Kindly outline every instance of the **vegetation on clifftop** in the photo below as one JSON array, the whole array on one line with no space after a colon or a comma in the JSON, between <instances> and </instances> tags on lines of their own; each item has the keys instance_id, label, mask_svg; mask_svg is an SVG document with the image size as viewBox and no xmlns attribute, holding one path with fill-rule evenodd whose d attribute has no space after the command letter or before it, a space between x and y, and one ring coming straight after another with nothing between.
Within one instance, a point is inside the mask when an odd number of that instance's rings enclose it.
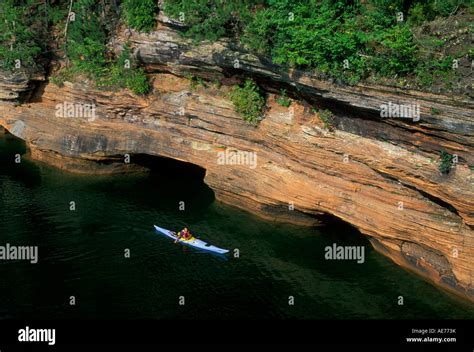
<instances>
[{"instance_id":1,"label":"vegetation on clifftop","mask_svg":"<svg viewBox=\"0 0 474 352\"><path fill-rule=\"evenodd\" d=\"M154 27L156 23L156 17L158 9L156 0L124 0L122 3L122 8L124 11L124 16L128 25L138 31L147 32L151 31Z\"/></svg>"},{"instance_id":2,"label":"vegetation on clifftop","mask_svg":"<svg viewBox=\"0 0 474 352\"><path fill-rule=\"evenodd\" d=\"M448 51L442 46L450 39L431 32L425 25L439 18L446 18L444 25L449 26L449 17L461 10L467 11L466 23L458 23L459 27L471 30L468 19L472 18L473 4L462 0L369 0L365 1L343 0L264 0L260 1L188 0L165 0L165 13L173 18L180 20L188 26L184 31L184 35L198 40L215 40L223 36L232 36L253 53L270 56L275 63L307 70L314 70L319 74L351 84L363 79L381 80L388 79L398 83L401 77L412 78L413 84L423 87L429 86L436 80L443 80L447 74L453 79L457 74L453 67L455 60L465 60L469 65L473 53L460 44ZM447 86L453 84L445 81Z\"/></svg>"},{"instance_id":3,"label":"vegetation on clifftop","mask_svg":"<svg viewBox=\"0 0 474 352\"><path fill-rule=\"evenodd\" d=\"M33 0L18 1L14 0L3 0L0 9L0 68L11 70L15 68L36 66L36 61L39 55L44 48L41 47L41 39L44 35L38 15L41 9L37 7L33 8Z\"/></svg>"},{"instance_id":4,"label":"vegetation on clifftop","mask_svg":"<svg viewBox=\"0 0 474 352\"><path fill-rule=\"evenodd\" d=\"M126 44L118 58L108 49L107 44L111 32L115 30L121 17L112 1L78 0L70 1L62 0L55 3L45 2L41 4L32 0L5 0L0 9L0 68L8 70L34 68L43 57L60 56L65 62L66 66L52 75L51 82L60 85L66 80L72 80L77 76L84 76L94 82L98 88L110 89L128 88L137 94L146 94L151 88L143 69L139 68L132 56L130 48ZM139 1L127 0L122 3L124 14L131 27L141 30L150 29L154 26L157 6L154 1ZM48 47L45 43L58 43ZM70 14L68 8L72 5Z\"/></svg>"},{"instance_id":5,"label":"vegetation on clifftop","mask_svg":"<svg viewBox=\"0 0 474 352\"><path fill-rule=\"evenodd\" d=\"M69 23L69 30L67 34L66 50L67 56L70 61L70 66L55 74L52 79L53 83L61 84L63 79L69 79L77 75L84 75L94 81L99 88L113 90L124 88L128 88L137 94L145 94L151 89L143 70L137 66L131 56L131 49L126 43L119 57L115 58L109 54L107 48L108 28L111 24L108 20L107 14L113 19L114 14L111 7L106 8L91 0L78 0L73 4L74 20Z\"/></svg>"},{"instance_id":6,"label":"vegetation on clifftop","mask_svg":"<svg viewBox=\"0 0 474 352\"><path fill-rule=\"evenodd\" d=\"M329 78L339 83L354 84L361 80L406 87L444 90L471 89L471 64L474 54L470 40L474 10L473 2L462 0L258 0L163 0L166 15L185 24L181 32L196 42L230 37L243 48L255 54L267 56L279 65L311 71L323 78ZM112 70L117 60L106 45L111 35L122 24L139 31L152 31L155 27L159 8L156 0L58 0L54 1L30 0L3 0L0 9L0 69L11 70L44 66L38 63L55 58L72 63L67 74L57 75L66 77L83 73L95 81ZM133 64L123 83L114 86L126 86L137 92L143 91L144 73ZM73 20L68 9L72 4Z\"/></svg>"},{"instance_id":7,"label":"vegetation on clifftop","mask_svg":"<svg viewBox=\"0 0 474 352\"><path fill-rule=\"evenodd\" d=\"M186 36L195 39L195 41L206 40L214 41L223 36L228 36L232 37L240 35L251 20L251 11L256 5L264 3L263 1L241 0L236 1L220 0L174 0L170 1L165 1L164 12L169 16L183 22L189 26L184 32Z\"/></svg>"}]
</instances>

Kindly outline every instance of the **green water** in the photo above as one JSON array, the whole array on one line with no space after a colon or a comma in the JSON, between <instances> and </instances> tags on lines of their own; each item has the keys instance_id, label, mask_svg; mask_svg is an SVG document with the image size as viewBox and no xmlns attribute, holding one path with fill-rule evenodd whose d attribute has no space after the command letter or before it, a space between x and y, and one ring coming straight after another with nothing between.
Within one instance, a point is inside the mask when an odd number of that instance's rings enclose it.
<instances>
[{"instance_id":1,"label":"green water","mask_svg":"<svg viewBox=\"0 0 474 352\"><path fill-rule=\"evenodd\" d=\"M43 165L25 160L16 165L14 154L25 152L24 144L15 139L1 135L0 140L0 244L39 246L39 261L36 265L25 261L0 260L0 318L331 318L474 318L474 307L442 292L373 251L365 238L348 226L332 226L318 229L274 224L215 202L213 193L193 172L187 173L168 162L159 164L160 168L149 175L104 177L71 175ZM240 251L240 258L215 256L176 244L152 231L153 223L172 230L187 225L204 240L221 247ZM365 262L359 265L354 261L329 261L324 259L325 247L333 244L365 246ZM179 211L179 201L185 201L185 211ZM397 305L399 295L404 297L404 306ZM75 201L76 211L70 211L70 201ZM289 305L289 296L294 296L294 305ZM71 296L75 297L75 305L69 305ZM126 248L130 250L130 258L125 257ZM178 304L184 296L184 305Z\"/></svg>"}]
</instances>

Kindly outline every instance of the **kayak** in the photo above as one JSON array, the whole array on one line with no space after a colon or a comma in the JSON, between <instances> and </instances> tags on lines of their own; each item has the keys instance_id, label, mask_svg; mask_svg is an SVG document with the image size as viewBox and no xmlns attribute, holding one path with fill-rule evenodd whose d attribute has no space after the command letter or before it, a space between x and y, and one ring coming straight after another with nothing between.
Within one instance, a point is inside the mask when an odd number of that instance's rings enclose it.
<instances>
[{"instance_id":1,"label":"kayak","mask_svg":"<svg viewBox=\"0 0 474 352\"><path fill-rule=\"evenodd\" d=\"M199 239L192 237L193 238L187 240L183 239L179 239L178 242L194 247L205 250L210 251L215 253L224 254L229 252L229 250L219 248L215 246L209 244ZM162 234L174 240L176 240L176 233L172 231L154 225L155 229L158 233Z\"/></svg>"}]
</instances>

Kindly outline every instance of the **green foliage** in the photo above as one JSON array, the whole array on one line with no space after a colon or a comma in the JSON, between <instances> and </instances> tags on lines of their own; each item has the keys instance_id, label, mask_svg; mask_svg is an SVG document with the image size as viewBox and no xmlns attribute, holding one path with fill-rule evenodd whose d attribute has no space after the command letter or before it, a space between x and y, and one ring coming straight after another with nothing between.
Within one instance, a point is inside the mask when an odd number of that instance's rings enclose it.
<instances>
[{"instance_id":1,"label":"green foliage","mask_svg":"<svg viewBox=\"0 0 474 352\"><path fill-rule=\"evenodd\" d=\"M209 40L216 40L225 35L238 35L243 29L245 25L251 18L250 12L251 4L260 2L258 1L244 0L238 1L216 0L167 0L165 3L164 11L167 16L177 20L182 20L188 27L184 32L186 36L194 38L197 41L208 39Z\"/></svg>"},{"instance_id":2,"label":"green foliage","mask_svg":"<svg viewBox=\"0 0 474 352\"><path fill-rule=\"evenodd\" d=\"M425 21L426 19L424 8L424 6L420 3L418 3L411 7L409 14L408 20L409 20L411 24L413 24L417 25Z\"/></svg>"},{"instance_id":3,"label":"green foliage","mask_svg":"<svg viewBox=\"0 0 474 352\"><path fill-rule=\"evenodd\" d=\"M75 20L70 22L67 38L67 53L73 65L78 71L86 74L95 80L102 75L106 64L106 44L107 36L105 30L104 23L101 22L100 9L99 5L93 0L79 0L74 2L72 10L75 14Z\"/></svg>"},{"instance_id":4,"label":"green foliage","mask_svg":"<svg viewBox=\"0 0 474 352\"><path fill-rule=\"evenodd\" d=\"M472 1L470 5L469 5L470 1L460 0L416 0L411 7L409 13L410 15L415 17L414 22L420 23L424 20L433 20L435 17L440 16L445 17L450 15L462 6L472 6Z\"/></svg>"},{"instance_id":5,"label":"green foliage","mask_svg":"<svg viewBox=\"0 0 474 352\"><path fill-rule=\"evenodd\" d=\"M383 75L391 75L395 72L403 74L412 72L416 63L416 46L408 27L397 25L395 21L395 11L403 5L393 1L375 1L367 6L376 6L377 10L349 1L344 2L322 1L294 1L274 0L269 7L256 13L254 20L247 27L242 40L250 49L262 54L270 54L275 63L305 68L314 68L318 71L353 85L373 71L379 72ZM291 21L288 16L289 12L294 15Z\"/></svg>"},{"instance_id":6,"label":"green foliage","mask_svg":"<svg viewBox=\"0 0 474 352\"><path fill-rule=\"evenodd\" d=\"M438 115L442 112L438 109L433 107L431 109L431 114L434 115Z\"/></svg>"},{"instance_id":7,"label":"green foliage","mask_svg":"<svg viewBox=\"0 0 474 352\"><path fill-rule=\"evenodd\" d=\"M230 96L233 103L237 112L242 115L244 120L251 124L256 125L261 118L263 114L265 106L265 98L257 85L251 80L246 80L246 81L243 87L237 86L239 85L234 86Z\"/></svg>"},{"instance_id":8,"label":"green foliage","mask_svg":"<svg viewBox=\"0 0 474 352\"><path fill-rule=\"evenodd\" d=\"M231 36L237 39L248 49L257 54L270 56L275 63L305 69L313 69L324 76L328 76L345 83L353 84L369 76L387 77L420 75L419 82L429 83L429 77L439 77L432 74L438 64L431 57L430 67L420 55L420 48L412 34L411 27L439 16L448 16L458 8L471 6L461 0L368 0L364 1L340 0L270 0L253 2L249 1L203 0L165 0L165 13L175 19L181 19L187 26L183 33L197 41L205 39L215 40L223 36ZM431 44L439 51L443 43L438 39ZM405 17L403 22L397 22L397 15L401 11ZM438 61L445 58L437 56Z\"/></svg>"},{"instance_id":9,"label":"green foliage","mask_svg":"<svg viewBox=\"0 0 474 352\"><path fill-rule=\"evenodd\" d=\"M127 87L137 94L146 94L151 88L144 71L136 66L130 58L130 50L127 46L117 61L109 55L106 44L109 32L113 27L114 10L110 3L96 0L74 0L72 10L75 15L74 21L69 21L65 49L65 53L69 61L69 65L53 75L50 79L54 84L61 85L67 80L71 80L77 75L83 75L95 81L99 87L115 89ZM66 24L69 1L58 1L54 3L34 0L2 0L0 11L0 68L10 70L15 68L16 60L20 60L22 67L35 66L40 54L46 51L45 40L51 38L52 27L62 33ZM132 27L142 30L153 28L157 6L155 0L126 0L123 5ZM130 68L125 68L124 60L130 60Z\"/></svg>"},{"instance_id":10,"label":"green foliage","mask_svg":"<svg viewBox=\"0 0 474 352\"><path fill-rule=\"evenodd\" d=\"M151 90L151 86L143 69L136 66L131 57L131 50L128 44L126 44L116 62L112 62L102 71L102 75L98 78L97 83L98 87L114 90L124 88L128 88L138 95L145 95Z\"/></svg>"},{"instance_id":11,"label":"green foliage","mask_svg":"<svg viewBox=\"0 0 474 352\"><path fill-rule=\"evenodd\" d=\"M292 66L303 67L315 67L322 72L329 72L342 71L343 60L347 60L354 64L361 60L357 53L362 47L362 37L356 32L350 29L346 20L347 14L341 15L340 8L327 1L315 1L297 0L290 2L282 0L271 1L272 6L257 12L255 19L247 28L242 39L248 47L261 53L270 54L276 63ZM353 11L353 7L347 5L346 10L348 15Z\"/></svg>"},{"instance_id":12,"label":"green foliage","mask_svg":"<svg viewBox=\"0 0 474 352\"><path fill-rule=\"evenodd\" d=\"M440 154L440 162L438 166L439 171L443 174L448 174L453 166L454 165L453 161L455 157L444 150L442 150Z\"/></svg>"},{"instance_id":13,"label":"green foliage","mask_svg":"<svg viewBox=\"0 0 474 352\"><path fill-rule=\"evenodd\" d=\"M384 75L397 74L401 75L409 73L413 71L417 63L416 57L417 47L408 26L404 25L397 25L390 28L381 34L381 41L383 45L382 51L378 59L378 64L379 70Z\"/></svg>"},{"instance_id":14,"label":"green foliage","mask_svg":"<svg viewBox=\"0 0 474 352\"><path fill-rule=\"evenodd\" d=\"M107 54L107 29L106 16L101 15L107 9L102 7L101 3L93 0L78 0L72 4L75 15L75 20L70 22L67 38L67 54L70 60L70 65L54 75L50 81L61 86L65 80L71 80L77 75L84 75L94 81L99 88L113 90L128 88L136 94L147 94L151 87L143 70L137 67L131 58L130 47L125 45L119 57L115 60Z\"/></svg>"},{"instance_id":15,"label":"green foliage","mask_svg":"<svg viewBox=\"0 0 474 352\"><path fill-rule=\"evenodd\" d=\"M122 6L127 24L131 27L139 31L147 32L151 31L155 27L158 8L157 5L157 1L153 0L123 0Z\"/></svg>"},{"instance_id":16,"label":"green foliage","mask_svg":"<svg viewBox=\"0 0 474 352\"><path fill-rule=\"evenodd\" d=\"M276 100L278 104L285 107L289 107L291 104L291 99L288 98L285 88L280 90L280 95Z\"/></svg>"},{"instance_id":17,"label":"green foliage","mask_svg":"<svg viewBox=\"0 0 474 352\"><path fill-rule=\"evenodd\" d=\"M74 67L66 67L50 76L50 81L54 84L59 87L63 86L64 82L69 81L71 81L76 73L77 73Z\"/></svg>"},{"instance_id":18,"label":"green foliage","mask_svg":"<svg viewBox=\"0 0 474 352\"><path fill-rule=\"evenodd\" d=\"M198 85L203 86L201 87L207 88L208 87L205 81L200 77L195 76L189 73L184 75L190 82L190 87L192 90L196 89Z\"/></svg>"},{"instance_id":19,"label":"green foliage","mask_svg":"<svg viewBox=\"0 0 474 352\"><path fill-rule=\"evenodd\" d=\"M217 80L215 80L212 82L214 86L216 89L220 89L222 87L222 83L221 81L216 79Z\"/></svg>"},{"instance_id":20,"label":"green foliage","mask_svg":"<svg viewBox=\"0 0 474 352\"><path fill-rule=\"evenodd\" d=\"M419 25L439 17L448 17L461 8L473 9L472 1L458 0L276 0L164 0L165 14L185 23L184 34L197 41L205 39L214 40L224 36L232 36L253 53L270 56L274 62L285 66L313 70L323 77L331 77L337 82L353 84L366 77L415 77L418 85L425 87L441 81L449 87L458 73L451 70L452 58L447 53L458 59L467 54L471 60L474 54L466 44L462 54L444 49L445 41L433 36L420 35ZM117 23L110 19L117 19L112 1L82 0L73 0L73 9L76 18L69 25L66 43L67 55L76 74L83 74L97 81L108 81L104 77L111 74L109 81L113 87L126 86L138 93L146 91L148 84L144 72L135 66L124 75L119 64L115 63L107 49L107 38ZM34 67L45 55L50 55L56 48L47 47L47 43L52 43L52 34L61 36L55 40L60 43L66 20L69 1L1 0L0 15L0 68L12 70L16 60L20 60L23 67ZM122 0L121 5L122 13L128 25L139 31L151 31L155 26L158 7L156 0ZM406 17L402 23L397 22L396 15L401 11ZM191 84L195 86L203 83L193 79ZM415 39L412 33L416 33L421 39Z\"/></svg>"},{"instance_id":21,"label":"green foliage","mask_svg":"<svg viewBox=\"0 0 474 352\"><path fill-rule=\"evenodd\" d=\"M58 73L59 74L51 75L50 78L49 78L52 83L59 87L61 87L65 84L63 83L67 80L63 76Z\"/></svg>"},{"instance_id":22,"label":"green foliage","mask_svg":"<svg viewBox=\"0 0 474 352\"><path fill-rule=\"evenodd\" d=\"M55 6L48 6L42 10L44 11L42 12L47 12L48 18L47 17L48 23L50 23L53 25L58 25L66 22L67 15L68 9L68 4L64 2L60 3Z\"/></svg>"},{"instance_id":23,"label":"green foliage","mask_svg":"<svg viewBox=\"0 0 474 352\"><path fill-rule=\"evenodd\" d=\"M323 127L328 130L331 130L331 132L334 128L334 117L333 113L329 110L325 109L323 109L319 111L318 112L319 117L323 123Z\"/></svg>"},{"instance_id":24,"label":"green foliage","mask_svg":"<svg viewBox=\"0 0 474 352\"><path fill-rule=\"evenodd\" d=\"M107 9L101 7L101 3L94 0L77 0L73 5L73 10L76 19L70 23L67 39L67 52L71 63L69 67L58 72L52 79L53 83L61 84L66 80L70 80L76 75L82 74L95 81L97 87L104 89L115 90L123 88L127 88L140 95L148 93L151 87L143 69L137 67L131 57L131 50L129 46L125 45L119 57L115 60L107 55L107 29L106 17L100 15Z\"/></svg>"},{"instance_id":25,"label":"green foliage","mask_svg":"<svg viewBox=\"0 0 474 352\"><path fill-rule=\"evenodd\" d=\"M392 16L397 12L403 11L404 4L405 0L369 0L368 3L369 3L369 7L375 11L385 16Z\"/></svg>"},{"instance_id":26,"label":"green foliage","mask_svg":"<svg viewBox=\"0 0 474 352\"><path fill-rule=\"evenodd\" d=\"M416 75L418 85L424 87L431 86L436 81L444 80L447 86L449 85L453 79L458 73L452 69L453 59L450 55L442 59L427 59L422 62L418 64L414 71Z\"/></svg>"},{"instance_id":27,"label":"green foliage","mask_svg":"<svg viewBox=\"0 0 474 352\"><path fill-rule=\"evenodd\" d=\"M272 9L263 9L256 12L252 21L245 28L241 39L243 43L255 53L263 55L267 55L271 53L273 42L273 35L275 31L272 29L273 23L272 16L274 12Z\"/></svg>"},{"instance_id":28,"label":"green foliage","mask_svg":"<svg viewBox=\"0 0 474 352\"><path fill-rule=\"evenodd\" d=\"M35 67L38 56L42 52L41 41L42 32L32 28L37 24L38 18L34 16L37 15L37 10L32 0L3 0L0 9L0 68L11 70L15 68L16 60L20 61L21 67Z\"/></svg>"},{"instance_id":29,"label":"green foliage","mask_svg":"<svg viewBox=\"0 0 474 352\"><path fill-rule=\"evenodd\" d=\"M150 90L151 86L142 68L138 68L132 71L126 76L125 85L128 88L138 95L143 95L147 94Z\"/></svg>"}]
</instances>

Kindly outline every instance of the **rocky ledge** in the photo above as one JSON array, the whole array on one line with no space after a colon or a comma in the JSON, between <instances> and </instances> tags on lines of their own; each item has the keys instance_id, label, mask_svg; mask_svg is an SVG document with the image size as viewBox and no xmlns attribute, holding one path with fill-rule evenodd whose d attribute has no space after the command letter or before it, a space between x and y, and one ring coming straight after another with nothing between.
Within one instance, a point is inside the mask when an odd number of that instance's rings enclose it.
<instances>
[{"instance_id":1,"label":"rocky ledge","mask_svg":"<svg viewBox=\"0 0 474 352\"><path fill-rule=\"evenodd\" d=\"M37 71L32 72L25 70L20 70L12 72L0 71L0 101L2 104L11 103L15 103L21 100L28 100L30 95L36 86L38 82L45 81L45 77L44 73Z\"/></svg>"}]
</instances>

